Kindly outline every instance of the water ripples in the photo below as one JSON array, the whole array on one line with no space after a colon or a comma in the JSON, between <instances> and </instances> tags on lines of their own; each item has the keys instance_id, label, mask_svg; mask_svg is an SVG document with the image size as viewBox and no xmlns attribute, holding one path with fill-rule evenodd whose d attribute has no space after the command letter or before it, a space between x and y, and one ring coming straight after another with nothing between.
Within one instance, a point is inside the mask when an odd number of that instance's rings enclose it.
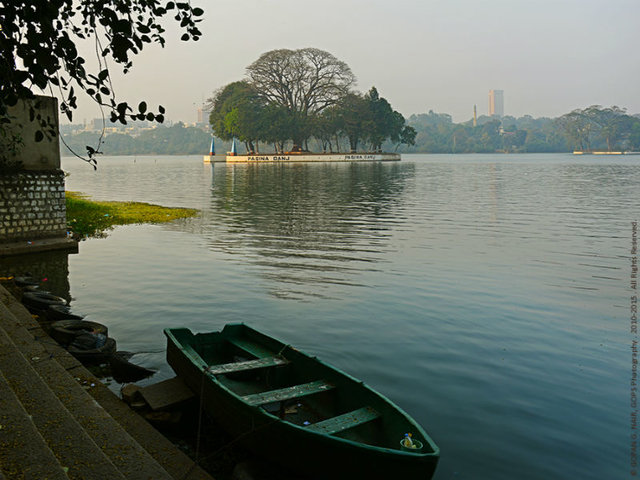
<instances>
[{"instance_id":1,"label":"water ripples","mask_svg":"<svg viewBox=\"0 0 640 480\"><path fill-rule=\"evenodd\" d=\"M377 164L201 165L201 158L111 158L102 160L97 174L73 163L67 187L109 200L135 200L201 209L201 216L167 225L118 228L109 239L87 242L70 262L72 293L81 309L104 317L123 348L162 348L161 328L178 324L203 332L233 321L245 321L326 360L373 385L422 422L444 452L435 479L622 478L627 473L628 347L631 223L640 213L640 159L577 159L568 155L463 156L406 156L402 162Z\"/></svg>"}]
</instances>

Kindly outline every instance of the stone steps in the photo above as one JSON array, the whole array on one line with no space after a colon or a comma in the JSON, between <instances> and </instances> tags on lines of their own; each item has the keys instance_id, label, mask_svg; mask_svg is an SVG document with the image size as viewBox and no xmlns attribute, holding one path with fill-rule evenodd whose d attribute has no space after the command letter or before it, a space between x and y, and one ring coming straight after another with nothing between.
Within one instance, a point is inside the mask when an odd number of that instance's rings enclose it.
<instances>
[{"instance_id":1,"label":"stone steps","mask_svg":"<svg viewBox=\"0 0 640 480\"><path fill-rule=\"evenodd\" d=\"M7 326L15 343L25 356L31 360L31 367L41 378L55 380L48 383L47 387L66 410L73 413L73 418L107 457L125 477L134 480L139 480L171 478L167 472L127 433L121 427L86 391L99 383L96 379L87 384L80 384L56 359L67 354L61 349L57 349L58 354L52 354L44 349L43 343L56 347L55 342L48 337L41 337L39 342L34 342L33 333L18 325ZM77 363L74 358L72 363Z\"/></svg>"},{"instance_id":2,"label":"stone steps","mask_svg":"<svg viewBox=\"0 0 640 480\"><path fill-rule=\"evenodd\" d=\"M107 387L101 386L101 388L93 388L89 390L89 394L104 407L107 412L117 418L120 423L139 444L156 459L169 474L176 480L215 480L208 473L203 470L174 445L156 430L143 418L135 412L131 410L129 406L117 398L113 394Z\"/></svg>"},{"instance_id":3,"label":"stone steps","mask_svg":"<svg viewBox=\"0 0 640 480\"><path fill-rule=\"evenodd\" d=\"M26 412L32 420L34 425L70 479L97 479L101 478L126 479L104 454L71 414L61 403L41 377L37 374L30 363L18 350L4 330L0 328L0 368L7 383ZM33 362L40 361L36 358ZM45 362L51 362L45 358Z\"/></svg>"},{"instance_id":4,"label":"stone steps","mask_svg":"<svg viewBox=\"0 0 640 480\"><path fill-rule=\"evenodd\" d=\"M89 480L106 478L140 480L155 479L213 480L203 471L136 413L132 411L77 361L42 331L39 325L21 304L0 285L0 369L25 412L33 418L33 424L61 466L69 468L64 478ZM2 456L0 451L0 464L5 472Z\"/></svg>"},{"instance_id":5,"label":"stone steps","mask_svg":"<svg viewBox=\"0 0 640 480\"><path fill-rule=\"evenodd\" d=\"M31 479L68 480L69 478L37 429L28 413L24 409L2 374L0 372L0 464L5 472L12 477ZM0 479L5 478L0 471Z\"/></svg>"}]
</instances>

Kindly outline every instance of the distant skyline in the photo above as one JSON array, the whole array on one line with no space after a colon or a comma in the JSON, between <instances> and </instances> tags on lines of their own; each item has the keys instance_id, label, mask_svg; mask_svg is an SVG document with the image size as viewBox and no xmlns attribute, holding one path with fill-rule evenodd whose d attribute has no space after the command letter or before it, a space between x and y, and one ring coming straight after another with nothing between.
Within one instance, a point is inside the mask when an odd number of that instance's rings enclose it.
<instances>
[{"instance_id":1,"label":"distant skyline","mask_svg":"<svg viewBox=\"0 0 640 480\"><path fill-rule=\"evenodd\" d=\"M504 117L504 90L490 90L488 95L489 99L488 104L488 115L493 116Z\"/></svg>"},{"instance_id":2,"label":"distant skyline","mask_svg":"<svg viewBox=\"0 0 640 480\"><path fill-rule=\"evenodd\" d=\"M448 2L429 0L326 0L321 3L298 0L193 0L192 5L204 7L203 36L199 42L180 42L177 26L167 23L167 47L151 46L134 58L134 68L125 76L113 74L118 101L127 100L133 105L144 99L153 107L160 104L167 108L167 121L196 122L198 108L216 89L244 77L245 68L265 52L273 49L314 47L328 51L349 65L358 79L357 90L364 92L375 86L394 108L406 116L432 111L451 114L455 123L472 119L474 104L478 106L478 116L488 114L487 94L491 89L504 90L506 98L504 114L515 116L553 117L594 104L623 106L631 114L640 113L640 63L635 52L640 36L637 20L640 16L640 0L539 0L532 2L517 0L452 0ZM98 108L79 97L80 108L74 115L74 124L101 116ZM86 57L90 63L94 54L87 48Z\"/></svg>"}]
</instances>

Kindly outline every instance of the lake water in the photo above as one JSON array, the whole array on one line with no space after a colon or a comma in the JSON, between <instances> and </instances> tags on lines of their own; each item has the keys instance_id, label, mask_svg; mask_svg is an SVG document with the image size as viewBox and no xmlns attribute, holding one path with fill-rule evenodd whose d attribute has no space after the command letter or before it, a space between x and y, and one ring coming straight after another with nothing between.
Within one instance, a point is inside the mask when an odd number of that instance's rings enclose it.
<instances>
[{"instance_id":1,"label":"lake water","mask_svg":"<svg viewBox=\"0 0 640 480\"><path fill-rule=\"evenodd\" d=\"M201 157L101 157L97 173L77 159L64 159L68 190L83 191L96 199L141 201L200 209L200 217L170 224L117 227L107 238L82 241L79 254L68 257L73 309L107 325L121 350L149 352L139 356L144 365L161 370L152 381L173 376L165 361L163 327L187 326L195 331L216 331L228 322L245 322L359 377L400 405L423 425L442 450L436 479L631 479L632 461L632 356L633 262L640 208L640 157L576 157L569 155L406 155L397 163L268 165L204 165Z\"/></svg>"}]
</instances>

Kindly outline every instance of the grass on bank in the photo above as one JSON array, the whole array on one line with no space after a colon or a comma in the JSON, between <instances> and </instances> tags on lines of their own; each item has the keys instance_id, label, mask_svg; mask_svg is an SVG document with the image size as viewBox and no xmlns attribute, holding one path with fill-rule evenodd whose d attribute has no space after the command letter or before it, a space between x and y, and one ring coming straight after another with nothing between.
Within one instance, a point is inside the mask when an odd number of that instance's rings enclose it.
<instances>
[{"instance_id":1,"label":"grass on bank","mask_svg":"<svg viewBox=\"0 0 640 480\"><path fill-rule=\"evenodd\" d=\"M74 238L79 239L88 237L101 238L106 237L108 231L118 225L149 223L159 223L168 222L178 219L196 216L198 211L194 209L180 208L170 208L146 203L132 202L111 202L93 201L81 193L66 191L67 224Z\"/></svg>"}]
</instances>

